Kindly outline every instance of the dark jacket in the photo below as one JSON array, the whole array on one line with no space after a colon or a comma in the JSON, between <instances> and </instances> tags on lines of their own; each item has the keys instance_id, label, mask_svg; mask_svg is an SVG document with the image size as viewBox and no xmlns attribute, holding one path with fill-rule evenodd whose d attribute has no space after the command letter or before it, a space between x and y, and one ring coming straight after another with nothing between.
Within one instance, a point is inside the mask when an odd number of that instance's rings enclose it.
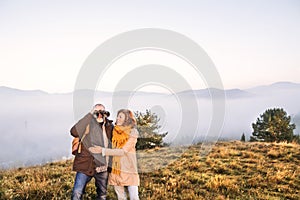
<instances>
[{"instance_id":1,"label":"dark jacket","mask_svg":"<svg viewBox=\"0 0 300 200\"><path fill-rule=\"evenodd\" d=\"M93 144L103 146L102 127L95 119L92 114L89 113L80 120L72 127L70 131L72 136L82 138L86 130L87 125L89 125L89 133L85 137L82 142L81 147L81 153L76 152L74 161L73 166L73 171L81 172L89 176L94 176L96 166L102 166L106 165L105 157L98 157L101 155L93 155L89 152L87 148L93 145ZM105 125L106 133L110 145L111 143L113 126L112 121L108 120ZM98 156L97 159L93 156Z\"/></svg>"}]
</instances>

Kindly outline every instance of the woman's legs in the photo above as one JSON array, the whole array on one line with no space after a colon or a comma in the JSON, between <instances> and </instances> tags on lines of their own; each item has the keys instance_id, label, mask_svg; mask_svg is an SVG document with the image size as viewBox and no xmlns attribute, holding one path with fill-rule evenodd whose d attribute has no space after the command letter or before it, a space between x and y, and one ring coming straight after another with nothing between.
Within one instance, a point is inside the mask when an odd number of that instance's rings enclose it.
<instances>
[{"instance_id":1,"label":"woman's legs","mask_svg":"<svg viewBox=\"0 0 300 200\"><path fill-rule=\"evenodd\" d=\"M138 186L128 186L128 190L130 198L130 200L139 200L138 191Z\"/></svg>"},{"instance_id":2,"label":"woman's legs","mask_svg":"<svg viewBox=\"0 0 300 200\"><path fill-rule=\"evenodd\" d=\"M125 187L123 186L116 186L115 184L114 189L117 195L118 199L119 200L126 200L127 198L125 190Z\"/></svg>"},{"instance_id":3,"label":"woman's legs","mask_svg":"<svg viewBox=\"0 0 300 200\"><path fill-rule=\"evenodd\" d=\"M127 198L127 196L125 190L125 186L114 186L114 189L117 195L118 199L119 200L126 200ZM128 187L128 191L130 199L131 200L139 200L138 191L138 186L126 186Z\"/></svg>"}]
</instances>

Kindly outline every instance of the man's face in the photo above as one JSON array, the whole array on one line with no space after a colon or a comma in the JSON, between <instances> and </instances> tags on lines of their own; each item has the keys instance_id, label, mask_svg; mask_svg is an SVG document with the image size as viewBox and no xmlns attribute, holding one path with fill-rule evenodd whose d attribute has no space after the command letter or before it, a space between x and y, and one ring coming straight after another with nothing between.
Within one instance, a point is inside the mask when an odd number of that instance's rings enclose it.
<instances>
[{"instance_id":1,"label":"man's face","mask_svg":"<svg viewBox=\"0 0 300 200\"><path fill-rule=\"evenodd\" d=\"M103 106L97 105L95 108L95 112L96 110L99 111L104 111L105 109L105 107ZM98 119L104 118L103 117L100 113L98 116Z\"/></svg>"}]
</instances>

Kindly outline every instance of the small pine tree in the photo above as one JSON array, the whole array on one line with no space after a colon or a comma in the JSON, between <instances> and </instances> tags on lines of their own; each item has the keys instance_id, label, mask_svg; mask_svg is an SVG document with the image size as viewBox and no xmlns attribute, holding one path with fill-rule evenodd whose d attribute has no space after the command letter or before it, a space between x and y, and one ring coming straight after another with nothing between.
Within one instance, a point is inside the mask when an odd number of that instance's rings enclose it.
<instances>
[{"instance_id":1,"label":"small pine tree","mask_svg":"<svg viewBox=\"0 0 300 200\"><path fill-rule=\"evenodd\" d=\"M143 149L147 149L157 147L166 146L167 144L163 142L163 138L169 133L167 132L161 134L160 135L159 130L161 127L158 123L160 119L159 119L157 115L148 110L147 109L145 113L139 112L138 111L134 113L137 121L137 128L140 134L137 143L136 148L139 150Z\"/></svg>"},{"instance_id":2,"label":"small pine tree","mask_svg":"<svg viewBox=\"0 0 300 200\"><path fill-rule=\"evenodd\" d=\"M283 141L292 142L293 138L294 138L293 131L295 128L295 124L291 124L291 117L286 115L288 114L281 108L275 108L273 109L268 109L258 118L257 119L256 123L252 123L253 131L253 136L250 137L250 141L254 141L275 142L279 142Z\"/></svg>"},{"instance_id":3,"label":"small pine tree","mask_svg":"<svg viewBox=\"0 0 300 200\"><path fill-rule=\"evenodd\" d=\"M245 134L243 133L241 137L241 141L243 142L247 141L245 139Z\"/></svg>"}]
</instances>

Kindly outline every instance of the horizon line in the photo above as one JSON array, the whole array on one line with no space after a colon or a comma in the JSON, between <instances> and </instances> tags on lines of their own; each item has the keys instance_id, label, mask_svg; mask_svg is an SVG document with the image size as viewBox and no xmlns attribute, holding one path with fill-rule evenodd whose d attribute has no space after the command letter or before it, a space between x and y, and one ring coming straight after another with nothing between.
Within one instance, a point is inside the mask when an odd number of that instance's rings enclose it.
<instances>
[{"instance_id":1,"label":"horizon line","mask_svg":"<svg viewBox=\"0 0 300 200\"><path fill-rule=\"evenodd\" d=\"M4 85L0 85L0 88L9 88L7 89L17 90L25 92L40 92L50 94L67 94L72 93L76 90L71 91L59 92L49 92L42 89L22 89ZM237 87L231 88L224 88L223 87L224 91L233 90L237 90L235 89L242 90L248 90L253 89L259 87L270 86L278 84L293 84L300 85L300 83L288 81L277 81L279 82L274 82L270 84L256 85L257 86L250 87L243 89ZM175 92L178 93L189 91L195 91L211 89L217 89L221 90L223 89L215 88L197 88L199 89L182 90L184 91ZM114 93L115 92L131 92L129 91L124 90L122 91L118 91L100 90L94 90L96 92ZM139 90L141 91L136 91L134 92L153 93L164 94L168 94L168 93L153 91L147 91ZM93 89L79 89L82 90L91 90Z\"/></svg>"}]
</instances>

